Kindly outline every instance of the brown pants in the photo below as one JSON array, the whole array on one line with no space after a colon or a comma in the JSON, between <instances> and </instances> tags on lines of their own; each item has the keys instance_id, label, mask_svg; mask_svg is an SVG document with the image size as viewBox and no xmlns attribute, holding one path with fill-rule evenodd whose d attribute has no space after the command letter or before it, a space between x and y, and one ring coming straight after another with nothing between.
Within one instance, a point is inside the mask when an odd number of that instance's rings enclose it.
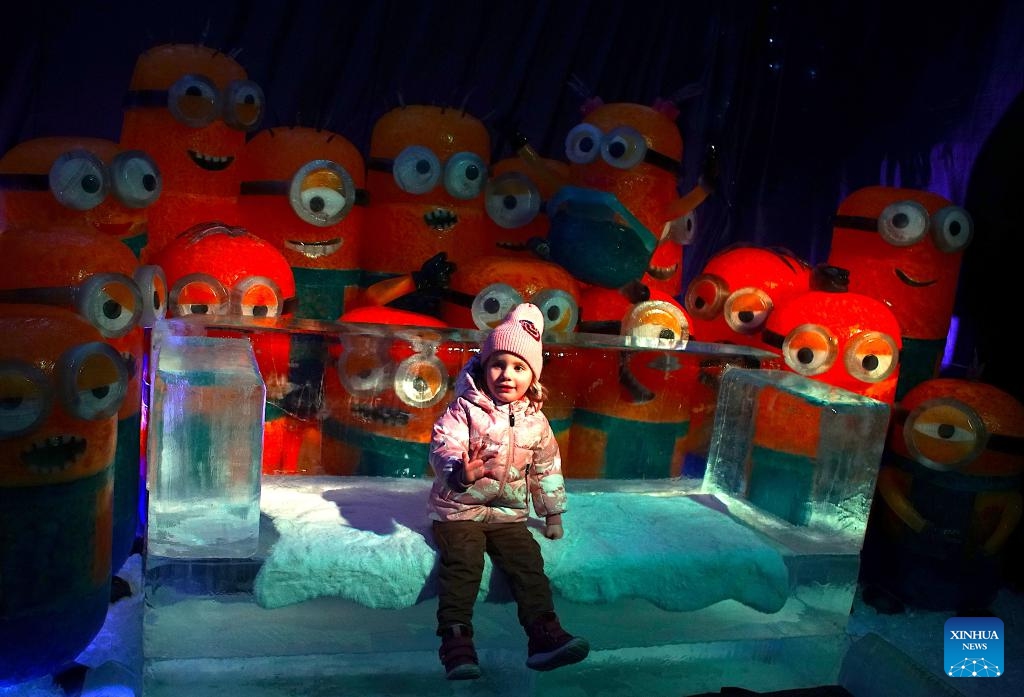
<instances>
[{"instance_id":1,"label":"brown pants","mask_svg":"<svg viewBox=\"0 0 1024 697\"><path fill-rule=\"evenodd\" d=\"M440 554L439 573L438 635L445 628L459 623L472 628L472 615L482 578L485 551L489 554L494 565L505 573L517 604L519 621L525 627L541 614L554 611L549 581L545 573L540 547L525 523L486 523L470 521L433 521L433 534Z\"/></svg>"}]
</instances>

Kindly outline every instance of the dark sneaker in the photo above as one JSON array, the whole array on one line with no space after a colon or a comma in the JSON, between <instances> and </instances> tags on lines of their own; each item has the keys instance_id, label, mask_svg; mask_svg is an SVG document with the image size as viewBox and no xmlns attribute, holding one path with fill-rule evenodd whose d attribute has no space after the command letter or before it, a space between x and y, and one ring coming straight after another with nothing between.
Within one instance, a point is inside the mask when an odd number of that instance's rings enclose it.
<instances>
[{"instance_id":1,"label":"dark sneaker","mask_svg":"<svg viewBox=\"0 0 1024 697\"><path fill-rule=\"evenodd\" d=\"M446 672L446 679L451 680L475 679L480 677L481 673L478 663L478 659L472 638L473 633L472 628L462 625L455 625L444 629L441 633L442 644L439 650L439 656Z\"/></svg>"},{"instance_id":2,"label":"dark sneaker","mask_svg":"<svg viewBox=\"0 0 1024 697\"><path fill-rule=\"evenodd\" d=\"M527 667L540 671L550 670L582 661L589 653L589 644L586 639L572 636L562 628L555 613L545 613L531 623L526 629L529 638Z\"/></svg>"}]
</instances>

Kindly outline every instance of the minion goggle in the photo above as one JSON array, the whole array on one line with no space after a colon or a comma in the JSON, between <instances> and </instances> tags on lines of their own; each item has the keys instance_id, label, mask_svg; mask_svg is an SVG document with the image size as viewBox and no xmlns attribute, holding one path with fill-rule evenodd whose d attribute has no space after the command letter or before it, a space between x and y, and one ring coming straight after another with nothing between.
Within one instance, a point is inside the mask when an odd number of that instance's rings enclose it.
<instances>
[{"instance_id":1,"label":"minion goggle","mask_svg":"<svg viewBox=\"0 0 1024 697\"><path fill-rule=\"evenodd\" d=\"M337 362L339 380L349 394L359 398L379 397L390 387L402 403L410 407L421 409L431 407L443 399L449 387L449 374L444 364L430 348L418 351L395 364L391 357L390 348L391 337L383 334L375 335L368 327L366 334L342 337L343 350ZM409 418L396 411L395 419Z\"/></svg>"},{"instance_id":2,"label":"minion goggle","mask_svg":"<svg viewBox=\"0 0 1024 697\"><path fill-rule=\"evenodd\" d=\"M418 145L411 145L402 150L395 159L372 157L367 160L367 169L377 171L392 172L396 185L404 192L412 194L425 194L441 183L448 194L460 200L469 200L479 195L484 188L487 178L487 165L479 155L468 151L456 152L444 164L431 149Z\"/></svg>"},{"instance_id":3,"label":"minion goggle","mask_svg":"<svg viewBox=\"0 0 1024 697\"><path fill-rule=\"evenodd\" d=\"M220 117L231 128L243 131L254 131L262 120L265 104L264 93L257 83L247 80L233 80L221 91L209 77L198 74L186 74L174 82L168 90L130 90L126 95L124 107L166 107L178 122L193 128L204 128Z\"/></svg>"},{"instance_id":4,"label":"minion goggle","mask_svg":"<svg viewBox=\"0 0 1024 697\"><path fill-rule=\"evenodd\" d=\"M898 247L910 246L920 241L930 232L937 248L948 253L961 251L969 244L973 235L973 222L966 210L958 206L946 206L931 216L922 204L912 200L905 200L892 203L885 207L878 218L848 215L834 215L832 221L834 227L853 229L879 233L886 242Z\"/></svg>"},{"instance_id":5,"label":"minion goggle","mask_svg":"<svg viewBox=\"0 0 1024 697\"><path fill-rule=\"evenodd\" d=\"M53 163L48 174L24 173L0 173L0 189L30 191L51 191L58 203L67 208L78 211L89 211L101 204L111 192L127 208L140 209L149 206L159 198L162 188L162 178L156 163L144 152L135 150L121 152L113 158L109 167L94 153L84 149L74 149L61 154Z\"/></svg>"},{"instance_id":6,"label":"minion goggle","mask_svg":"<svg viewBox=\"0 0 1024 697\"><path fill-rule=\"evenodd\" d=\"M910 454L915 460L932 469L943 471L959 469L973 461L986 450L990 450L1024 458L1024 437L990 433L981 416L970 406L958 400L950 398L937 398L923 402L910 411L899 409L894 413L894 420L903 426L903 440Z\"/></svg>"},{"instance_id":7,"label":"minion goggle","mask_svg":"<svg viewBox=\"0 0 1024 697\"><path fill-rule=\"evenodd\" d=\"M495 328L515 306L525 301L522 295L510 285L503 283L494 283L485 287L474 296L467 293L446 289L442 291L442 298L456 305L470 308L472 318L478 330L486 330ZM545 322L545 332L569 332L575 328L579 320L579 309L577 301L566 291L559 289L543 289L532 295L528 301L540 308Z\"/></svg>"},{"instance_id":8,"label":"minion goggle","mask_svg":"<svg viewBox=\"0 0 1024 697\"><path fill-rule=\"evenodd\" d=\"M58 399L69 414L77 418L87 420L103 420L116 415L127 393L129 374L119 354L108 344L98 341L81 344L65 352L54 365L54 382L38 367L26 361L12 359L0 360L0 401L4 406L0 414L0 439L14 438L30 432L47 419Z\"/></svg>"},{"instance_id":9,"label":"minion goggle","mask_svg":"<svg viewBox=\"0 0 1024 697\"><path fill-rule=\"evenodd\" d=\"M765 291L755 287L740 288L730 293L726 281L715 274L699 274L690 284L684 298L684 307L696 318L709 321L721 316L731 330L741 334L754 334L761 329L774 307L774 303Z\"/></svg>"},{"instance_id":10,"label":"minion goggle","mask_svg":"<svg viewBox=\"0 0 1024 697\"><path fill-rule=\"evenodd\" d=\"M835 334L823 326L809 323L796 327L785 336L766 329L761 333L764 343L780 350L787 366L795 372L806 377L813 377L825 373L835 365L839 355L839 341ZM842 355L843 365L848 373L857 380L868 383L877 383L891 376L899 364L900 352L895 340L886 333L874 331L860 331L847 339Z\"/></svg>"},{"instance_id":11,"label":"minion goggle","mask_svg":"<svg viewBox=\"0 0 1024 697\"><path fill-rule=\"evenodd\" d=\"M229 291L222 282L210 275L202 273L193 273L178 279L170 290L169 301L170 312L175 316L203 315L220 316L235 315L245 317L271 318L293 313L297 305L297 297L283 298L279 286L272 279L262 276L252 276L242 279Z\"/></svg>"},{"instance_id":12,"label":"minion goggle","mask_svg":"<svg viewBox=\"0 0 1024 697\"><path fill-rule=\"evenodd\" d=\"M330 160L313 160L302 166L290 180L262 180L241 182L240 195L264 195L287 196L292 209L303 221L319 227L326 227L341 222L356 205L367 206L369 198L366 190L357 188L351 175L344 167Z\"/></svg>"},{"instance_id":13,"label":"minion goggle","mask_svg":"<svg viewBox=\"0 0 1024 697\"><path fill-rule=\"evenodd\" d=\"M565 150L568 161L575 164L586 164L594 161L600 156L607 164L618 169L630 169L645 162L677 176L681 170L681 163L673 158L651 148L642 134L635 129L628 126L616 127L606 134L593 124L581 123L570 130L565 139Z\"/></svg>"},{"instance_id":14,"label":"minion goggle","mask_svg":"<svg viewBox=\"0 0 1024 697\"><path fill-rule=\"evenodd\" d=\"M0 303L38 304L71 308L90 323L107 339L123 337L138 325L149 327L166 315L166 280L160 266L147 265L136 270L134 279L120 273L96 273L83 280L80 285L8 289L0 289Z\"/></svg>"}]
</instances>

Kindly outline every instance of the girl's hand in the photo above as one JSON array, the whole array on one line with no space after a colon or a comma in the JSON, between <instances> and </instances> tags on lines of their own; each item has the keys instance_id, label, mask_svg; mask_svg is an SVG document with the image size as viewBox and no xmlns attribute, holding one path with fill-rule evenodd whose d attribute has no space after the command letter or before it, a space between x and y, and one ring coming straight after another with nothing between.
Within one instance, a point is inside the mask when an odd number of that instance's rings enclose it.
<instances>
[{"instance_id":1,"label":"girl's hand","mask_svg":"<svg viewBox=\"0 0 1024 697\"><path fill-rule=\"evenodd\" d=\"M493 477L493 470L489 465L495 455L493 452L484 452L487 450L486 445L482 442L470 446L470 450L463 454L464 465L462 477L465 484L469 485L484 477Z\"/></svg>"}]
</instances>

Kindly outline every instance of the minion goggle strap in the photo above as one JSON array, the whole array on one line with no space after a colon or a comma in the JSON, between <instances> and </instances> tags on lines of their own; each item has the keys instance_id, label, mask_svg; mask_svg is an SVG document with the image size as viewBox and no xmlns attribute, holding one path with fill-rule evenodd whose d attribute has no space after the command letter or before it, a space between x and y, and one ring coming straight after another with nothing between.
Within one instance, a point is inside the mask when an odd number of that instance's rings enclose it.
<instances>
[{"instance_id":1,"label":"minion goggle strap","mask_svg":"<svg viewBox=\"0 0 1024 697\"><path fill-rule=\"evenodd\" d=\"M26 304L37 304L72 308L82 317L88 321L106 338L121 338L138 325L143 315L143 304L141 292L135 280L118 273L98 273L89 277L77 286L22 288L0 290L0 302Z\"/></svg>"},{"instance_id":2,"label":"minion goggle strap","mask_svg":"<svg viewBox=\"0 0 1024 697\"><path fill-rule=\"evenodd\" d=\"M294 313L299 300L295 297L282 298L279 286L269 277L253 276L242 279L229 291L217 278L205 273L193 273L178 279L170 290L168 306L174 316L200 315L225 316L231 314L246 317L271 318Z\"/></svg>"},{"instance_id":3,"label":"minion goggle strap","mask_svg":"<svg viewBox=\"0 0 1024 697\"><path fill-rule=\"evenodd\" d=\"M49 190L49 178L47 174L31 173L0 173L0 190L23 191L45 191Z\"/></svg>"}]
</instances>

